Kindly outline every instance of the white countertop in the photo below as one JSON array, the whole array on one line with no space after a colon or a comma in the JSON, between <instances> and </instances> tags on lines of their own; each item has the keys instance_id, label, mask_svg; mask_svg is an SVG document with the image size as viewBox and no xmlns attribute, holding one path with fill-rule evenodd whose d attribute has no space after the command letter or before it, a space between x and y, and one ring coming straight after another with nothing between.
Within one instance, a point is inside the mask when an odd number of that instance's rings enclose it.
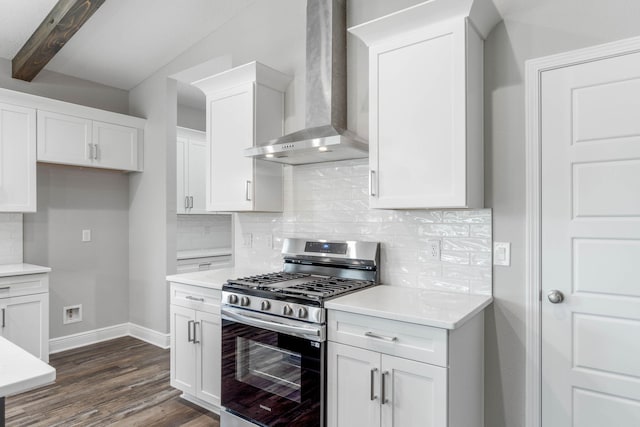
<instances>
[{"instance_id":1,"label":"white countertop","mask_svg":"<svg viewBox=\"0 0 640 427\"><path fill-rule=\"evenodd\" d=\"M223 284L229 279L232 279L265 273L264 268L259 269L255 268L239 267L232 267L230 268L226 268L202 271L167 276L166 280L170 282L174 282L217 289L221 289Z\"/></svg>"},{"instance_id":2,"label":"white countertop","mask_svg":"<svg viewBox=\"0 0 640 427\"><path fill-rule=\"evenodd\" d=\"M4 338L0 337L0 397L8 396L19 393L44 385L51 383L56 379L56 369Z\"/></svg>"},{"instance_id":3,"label":"white countertop","mask_svg":"<svg viewBox=\"0 0 640 427\"><path fill-rule=\"evenodd\" d=\"M8 264L0 265L0 277L23 275L43 273L51 272L51 268L47 267L30 264L22 263L17 264Z\"/></svg>"},{"instance_id":4,"label":"white countertop","mask_svg":"<svg viewBox=\"0 0 640 427\"><path fill-rule=\"evenodd\" d=\"M232 248L217 248L213 249L203 249L193 250L177 251L177 258L178 260L198 258L203 258L221 256L227 256L232 254Z\"/></svg>"},{"instance_id":5,"label":"white countertop","mask_svg":"<svg viewBox=\"0 0 640 427\"><path fill-rule=\"evenodd\" d=\"M325 307L331 309L395 320L448 329L455 329L461 326L468 320L488 306L493 301L491 296L474 295L436 291L396 286L379 285L325 302Z\"/></svg>"}]
</instances>

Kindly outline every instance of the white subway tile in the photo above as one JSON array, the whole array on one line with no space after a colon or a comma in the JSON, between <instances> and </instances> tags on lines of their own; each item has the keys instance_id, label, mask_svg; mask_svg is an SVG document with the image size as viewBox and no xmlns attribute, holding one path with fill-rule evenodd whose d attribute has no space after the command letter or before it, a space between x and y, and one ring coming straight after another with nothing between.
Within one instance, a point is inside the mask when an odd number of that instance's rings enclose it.
<instances>
[{"instance_id":1,"label":"white subway tile","mask_svg":"<svg viewBox=\"0 0 640 427\"><path fill-rule=\"evenodd\" d=\"M448 223L480 223L491 224L491 209L484 209L482 210L467 210L445 211L443 215L443 222Z\"/></svg>"},{"instance_id":2,"label":"white subway tile","mask_svg":"<svg viewBox=\"0 0 640 427\"><path fill-rule=\"evenodd\" d=\"M470 226L470 236L475 237L491 238L492 236L491 224L476 225L474 224Z\"/></svg>"},{"instance_id":3,"label":"white subway tile","mask_svg":"<svg viewBox=\"0 0 640 427\"><path fill-rule=\"evenodd\" d=\"M273 237L273 249L255 248L249 249L240 247L236 249L238 264L281 266L282 239L286 237L323 238L334 240L364 240L381 242L380 280L384 283L399 286L425 287L457 292L491 293L491 210L385 210L369 209L368 182L368 160L361 159L350 161L285 167L284 214L247 213L238 215L236 227L243 233L271 233ZM428 257L426 242L436 237L442 241L440 261Z\"/></svg>"},{"instance_id":4,"label":"white subway tile","mask_svg":"<svg viewBox=\"0 0 640 427\"><path fill-rule=\"evenodd\" d=\"M465 238L442 238L442 249L449 251L464 251L469 252L473 251L484 252L491 252L491 239Z\"/></svg>"},{"instance_id":5,"label":"white subway tile","mask_svg":"<svg viewBox=\"0 0 640 427\"><path fill-rule=\"evenodd\" d=\"M492 264L492 255L489 251L489 253L485 252L479 253L480 252L475 252L470 254L470 265L491 266Z\"/></svg>"},{"instance_id":6,"label":"white subway tile","mask_svg":"<svg viewBox=\"0 0 640 427\"><path fill-rule=\"evenodd\" d=\"M418 227L418 234L421 236L464 237L469 237L469 226L465 224L425 224Z\"/></svg>"}]
</instances>

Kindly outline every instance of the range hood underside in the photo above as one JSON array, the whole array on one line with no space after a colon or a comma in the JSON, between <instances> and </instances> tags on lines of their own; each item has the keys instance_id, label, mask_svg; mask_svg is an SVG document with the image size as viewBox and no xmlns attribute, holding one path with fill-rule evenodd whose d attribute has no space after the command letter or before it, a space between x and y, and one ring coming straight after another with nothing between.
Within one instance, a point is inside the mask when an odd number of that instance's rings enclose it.
<instances>
[{"instance_id":1,"label":"range hood underside","mask_svg":"<svg viewBox=\"0 0 640 427\"><path fill-rule=\"evenodd\" d=\"M368 143L350 131L328 125L299 131L274 140L264 145L250 148L245 150L245 156L286 164L295 165L363 158L368 158Z\"/></svg>"}]
</instances>

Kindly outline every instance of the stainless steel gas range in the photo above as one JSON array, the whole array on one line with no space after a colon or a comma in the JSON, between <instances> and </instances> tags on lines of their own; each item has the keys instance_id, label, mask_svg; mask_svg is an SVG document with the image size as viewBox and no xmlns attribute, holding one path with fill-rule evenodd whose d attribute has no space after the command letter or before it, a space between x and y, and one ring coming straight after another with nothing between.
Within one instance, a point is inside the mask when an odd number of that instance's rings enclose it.
<instances>
[{"instance_id":1,"label":"stainless steel gas range","mask_svg":"<svg viewBox=\"0 0 640 427\"><path fill-rule=\"evenodd\" d=\"M324 304L326 300L378 284L379 243L370 242L285 239L283 247L284 269L280 272L230 280L222 288L222 371L221 398L224 409L221 414L221 427L289 426L325 427L326 377L326 311Z\"/></svg>"}]
</instances>

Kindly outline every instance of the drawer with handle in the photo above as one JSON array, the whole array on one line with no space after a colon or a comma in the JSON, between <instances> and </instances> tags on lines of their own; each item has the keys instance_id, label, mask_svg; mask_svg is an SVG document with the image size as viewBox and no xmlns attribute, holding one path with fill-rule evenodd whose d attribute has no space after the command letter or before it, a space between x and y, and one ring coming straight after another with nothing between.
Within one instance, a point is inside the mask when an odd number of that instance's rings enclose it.
<instances>
[{"instance_id":1,"label":"drawer with handle","mask_svg":"<svg viewBox=\"0 0 640 427\"><path fill-rule=\"evenodd\" d=\"M447 330L421 325L369 316L334 310L328 310L328 339L331 341L367 349L394 356L410 359L443 367L447 367L447 345L448 335Z\"/></svg>"},{"instance_id":2,"label":"drawer with handle","mask_svg":"<svg viewBox=\"0 0 640 427\"><path fill-rule=\"evenodd\" d=\"M170 303L176 305L214 314L220 314L220 306L221 292L220 290L178 283L171 283L170 290Z\"/></svg>"},{"instance_id":3,"label":"drawer with handle","mask_svg":"<svg viewBox=\"0 0 640 427\"><path fill-rule=\"evenodd\" d=\"M14 276L4 277L0 277L0 298L6 298L27 295L42 293L47 292L49 287L48 282L48 274L44 273L45 274L34 274Z\"/></svg>"}]
</instances>

